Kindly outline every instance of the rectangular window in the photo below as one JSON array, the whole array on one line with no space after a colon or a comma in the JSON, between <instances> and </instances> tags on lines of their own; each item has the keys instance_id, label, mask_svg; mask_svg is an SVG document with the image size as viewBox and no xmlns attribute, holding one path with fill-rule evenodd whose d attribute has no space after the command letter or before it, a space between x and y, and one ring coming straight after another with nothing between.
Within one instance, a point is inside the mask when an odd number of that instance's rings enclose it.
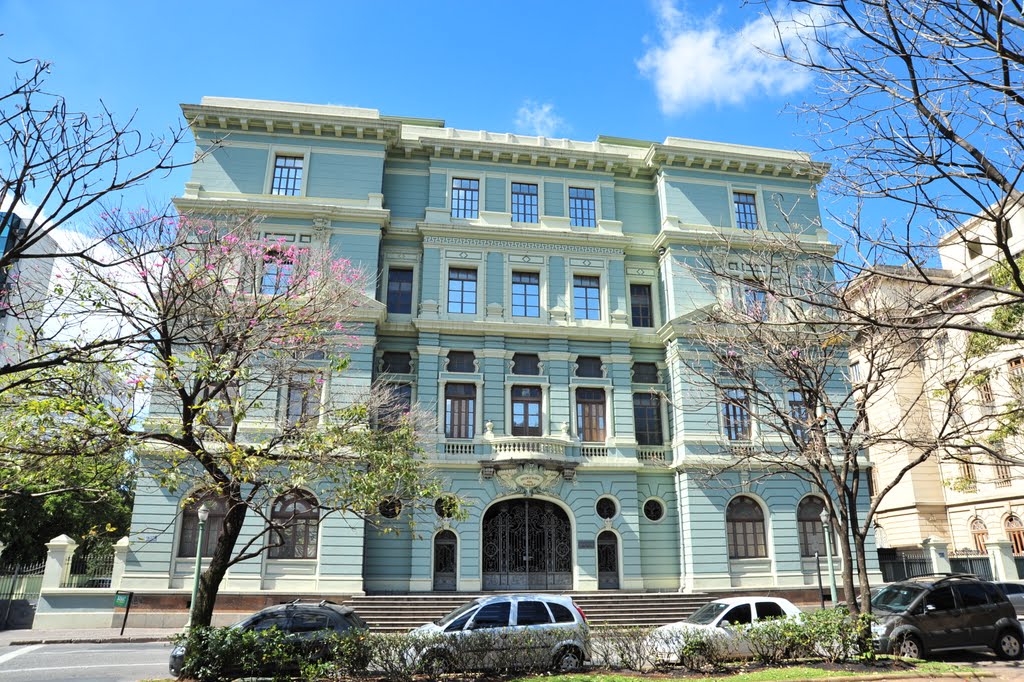
<instances>
[{"instance_id":1,"label":"rectangular window","mask_svg":"<svg viewBox=\"0 0 1024 682\"><path fill-rule=\"evenodd\" d=\"M448 361L446 371L450 372L465 373L471 373L476 371L475 354L471 351L449 351L447 357Z\"/></svg>"},{"instance_id":2,"label":"rectangular window","mask_svg":"<svg viewBox=\"0 0 1024 682\"><path fill-rule=\"evenodd\" d=\"M736 228L752 230L758 228L758 220L756 204L756 197L754 193L746 192L734 192L734 200Z\"/></svg>"},{"instance_id":3,"label":"rectangular window","mask_svg":"<svg viewBox=\"0 0 1024 682\"><path fill-rule=\"evenodd\" d=\"M535 184L511 182L512 216L512 222L538 223L538 186Z\"/></svg>"},{"instance_id":4,"label":"rectangular window","mask_svg":"<svg viewBox=\"0 0 1024 682\"><path fill-rule=\"evenodd\" d=\"M512 374L521 375L540 375L540 365L539 356L535 354L514 353L513 357Z\"/></svg>"},{"instance_id":5,"label":"rectangular window","mask_svg":"<svg viewBox=\"0 0 1024 682\"><path fill-rule=\"evenodd\" d=\"M448 286L448 312L460 314L476 314L477 288L477 271L473 269L450 268Z\"/></svg>"},{"instance_id":6,"label":"rectangular window","mask_svg":"<svg viewBox=\"0 0 1024 682\"><path fill-rule=\"evenodd\" d=\"M809 426L809 414L806 402L801 391L797 390L791 390L787 392L787 400L789 412L791 429L795 437L802 441L806 441L810 435Z\"/></svg>"},{"instance_id":7,"label":"rectangular window","mask_svg":"<svg viewBox=\"0 0 1024 682\"><path fill-rule=\"evenodd\" d=\"M522 317L532 317L536 318L540 316L540 292L539 281L540 277L538 273L522 272L512 272L512 315Z\"/></svg>"},{"instance_id":8,"label":"rectangular window","mask_svg":"<svg viewBox=\"0 0 1024 682\"><path fill-rule=\"evenodd\" d=\"M604 372L602 360L599 356L578 356L576 362L575 376L589 378L600 378L604 377Z\"/></svg>"},{"instance_id":9,"label":"rectangular window","mask_svg":"<svg viewBox=\"0 0 1024 682\"><path fill-rule=\"evenodd\" d=\"M742 282L734 282L732 287L733 307L745 315L754 319L763 321L768 319L768 301L766 292L752 282L744 281Z\"/></svg>"},{"instance_id":10,"label":"rectangular window","mask_svg":"<svg viewBox=\"0 0 1024 682\"><path fill-rule=\"evenodd\" d=\"M413 289L413 270L405 268L390 268L388 274L388 280L386 302L388 312L394 314L411 314Z\"/></svg>"},{"instance_id":11,"label":"rectangular window","mask_svg":"<svg viewBox=\"0 0 1024 682\"><path fill-rule=\"evenodd\" d=\"M1010 485L1012 481L1011 467L1003 460L999 458L993 458L994 479L996 487L1005 487Z\"/></svg>"},{"instance_id":12,"label":"rectangular window","mask_svg":"<svg viewBox=\"0 0 1024 682\"><path fill-rule=\"evenodd\" d=\"M603 389L581 389L576 390L577 424L578 434L583 442L604 442L606 438L606 408L605 393Z\"/></svg>"},{"instance_id":13,"label":"rectangular window","mask_svg":"<svg viewBox=\"0 0 1024 682\"><path fill-rule=\"evenodd\" d=\"M271 191L272 195L289 196L299 196L301 192L303 167L303 157L277 155L275 159L273 178Z\"/></svg>"},{"instance_id":14,"label":"rectangular window","mask_svg":"<svg viewBox=\"0 0 1024 682\"><path fill-rule=\"evenodd\" d=\"M749 403L749 398L745 389L739 388L732 388L723 390L721 409L723 431L727 439L731 441L742 441L749 440L751 436L751 423Z\"/></svg>"},{"instance_id":15,"label":"rectangular window","mask_svg":"<svg viewBox=\"0 0 1024 682\"><path fill-rule=\"evenodd\" d=\"M630 300L631 306L632 326L637 327L653 327L654 322L653 317L651 288L650 284L630 284Z\"/></svg>"},{"instance_id":16,"label":"rectangular window","mask_svg":"<svg viewBox=\"0 0 1024 682\"><path fill-rule=\"evenodd\" d=\"M275 250L267 252L263 257L264 265L260 288L260 293L269 296L281 295L287 293L292 278L293 268L293 263L290 257Z\"/></svg>"},{"instance_id":17,"label":"rectangular window","mask_svg":"<svg viewBox=\"0 0 1024 682\"><path fill-rule=\"evenodd\" d=\"M538 387L513 386L511 390L512 425L512 435L519 436L542 436L543 432L541 420L542 390Z\"/></svg>"},{"instance_id":18,"label":"rectangular window","mask_svg":"<svg viewBox=\"0 0 1024 682\"><path fill-rule=\"evenodd\" d=\"M579 320L599 320L601 316L600 305L600 281L598 276L575 275L573 281L573 295L574 317Z\"/></svg>"},{"instance_id":19,"label":"rectangular window","mask_svg":"<svg viewBox=\"0 0 1024 682\"><path fill-rule=\"evenodd\" d=\"M595 190L588 188L581 188L569 187L569 213L571 226L586 227L596 227L596 213Z\"/></svg>"},{"instance_id":20,"label":"rectangular window","mask_svg":"<svg viewBox=\"0 0 1024 682\"><path fill-rule=\"evenodd\" d=\"M403 416L411 412L412 402L412 386L408 384L385 384L386 395L385 402L381 407L378 413L378 426L386 431L391 431L398 427Z\"/></svg>"},{"instance_id":21,"label":"rectangular window","mask_svg":"<svg viewBox=\"0 0 1024 682\"><path fill-rule=\"evenodd\" d=\"M975 492L977 487L977 475L974 462L969 460L962 460L958 462L958 470L959 486L963 492Z\"/></svg>"},{"instance_id":22,"label":"rectangular window","mask_svg":"<svg viewBox=\"0 0 1024 682\"><path fill-rule=\"evenodd\" d=\"M850 366L850 376L851 382L856 384L861 382L861 368L859 362L853 362Z\"/></svg>"},{"instance_id":23,"label":"rectangular window","mask_svg":"<svg viewBox=\"0 0 1024 682\"><path fill-rule=\"evenodd\" d=\"M968 259L973 260L982 255L982 246L979 240L972 238L967 240Z\"/></svg>"},{"instance_id":24,"label":"rectangular window","mask_svg":"<svg viewBox=\"0 0 1024 682\"><path fill-rule=\"evenodd\" d=\"M455 439L470 439L474 437L475 431L475 409L476 385L470 384L448 383L445 387L445 437Z\"/></svg>"},{"instance_id":25,"label":"rectangular window","mask_svg":"<svg viewBox=\"0 0 1024 682\"><path fill-rule=\"evenodd\" d=\"M1024 392L1024 357L1016 357L1009 360L1008 365L1008 378L1012 389L1019 394Z\"/></svg>"},{"instance_id":26,"label":"rectangular window","mask_svg":"<svg viewBox=\"0 0 1024 682\"><path fill-rule=\"evenodd\" d=\"M978 378L977 386L978 398L981 404L987 406L991 406L994 401L994 396L991 384L986 375Z\"/></svg>"},{"instance_id":27,"label":"rectangular window","mask_svg":"<svg viewBox=\"0 0 1024 682\"><path fill-rule=\"evenodd\" d=\"M662 426L660 400L658 396L650 393L638 393L633 395L633 407L636 438L639 445L654 446L660 446L664 444L663 430Z\"/></svg>"},{"instance_id":28,"label":"rectangular window","mask_svg":"<svg viewBox=\"0 0 1024 682\"><path fill-rule=\"evenodd\" d=\"M390 351L382 353L381 371L387 373L407 374L412 372L412 360L411 353L407 352L399 352Z\"/></svg>"},{"instance_id":29,"label":"rectangular window","mask_svg":"<svg viewBox=\"0 0 1024 682\"><path fill-rule=\"evenodd\" d=\"M467 178L452 178L451 213L452 218L471 219L479 218L479 180Z\"/></svg>"},{"instance_id":30,"label":"rectangular window","mask_svg":"<svg viewBox=\"0 0 1024 682\"><path fill-rule=\"evenodd\" d=\"M313 374L304 373L293 376L287 387L286 414L286 422L288 426L294 426L317 419L317 413L319 406L318 396L320 387Z\"/></svg>"},{"instance_id":31,"label":"rectangular window","mask_svg":"<svg viewBox=\"0 0 1024 682\"><path fill-rule=\"evenodd\" d=\"M632 383L647 383L652 384L659 383L659 372L655 363L635 362L632 366Z\"/></svg>"}]
</instances>

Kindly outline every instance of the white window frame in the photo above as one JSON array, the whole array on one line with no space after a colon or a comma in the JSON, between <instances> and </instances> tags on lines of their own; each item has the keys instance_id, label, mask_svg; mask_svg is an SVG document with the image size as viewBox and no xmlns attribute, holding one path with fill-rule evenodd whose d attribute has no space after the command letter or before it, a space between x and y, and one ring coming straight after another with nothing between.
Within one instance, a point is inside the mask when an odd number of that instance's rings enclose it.
<instances>
[{"instance_id":1,"label":"white window frame","mask_svg":"<svg viewBox=\"0 0 1024 682\"><path fill-rule=\"evenodd\" d=\"M418 275L419 265L418 261L410 261L390 259L385 256L383 266L383 275L381 289L381 301L384 305L388 317L403 320L409 320L416 317L419 297L419 279ZM412 270L412 297L410 309L410 313L392 313L387 310L387 298L390 273L391 269ZM447 299L445 303L447 308Z\"/></svg>"},{"instance_id":2,"label":"white window frame","mask_svg":"<svg viewBox=\"0 0 1024 682\"><path fill-rule=\"evenodd\" d=\"M540 176L526 176L509 174L506 176L505 191L505 206L511 225L535 225L540 226L544 220L545 214L545 195L544 178ZM515 221L511 218L513 213L512 206L512 183L533 184L537 186L538 196L538 209L537 222L532 223Z\"/></svg>"},{"instance_id":3,"label":"white window frame","mask_svg":"<svg viewBox=\"0 0 1024 682\"><path fill-rule=\"evenodd\" d=\"M729 218L729 222L728 226L743 232L757 231L739 227L736 220L736 215L735 194L740 193L753 194L755 198L755 208L757 212L757 228L766 229L766 213L763 201L763 190L761 185L739 184L728 183Z\"/></svg>"},{"instance_id":4,"label":"white window frame","mask_svg":"<svg viewBox=\"0 0 1024 682\"><path fill-rule=\"evenodd\" d=\"M276 198L292 199L307 196L307 191L310 165L311 147L307 146L283 145L272 145L269 149L269 155L263 194ZM294 196L272 194L273 180L277 156L284 156L303 159L303 170L299 195Z\"/></svg>"},{"instance_id":5,"label":"white window frame","mask_svg":"<svg viewBox=\"0 0 1024 682\"><path fill-rule=\"evenodd\" d=\"M717 392L716 408L718 428L718 436L725 445L735 444L741 447L755 442L758 436L758 431L750 388L737 383L736 385L722 386ZM725 428L725 417L723 413L723 408L725 400L725 393L729 390L742 390L746 392L749 424L748 439L730 439Z\"/></svg>"},{"instance_id":6,"label":"white window frame","mask_svg":"<svg viewBox=\"0 0 1024 682\"><path fill-rule=\"evenodd\" d=\"M571 221L570 213L569 194L570 188L581 189L589 189L594 191L595 197L595 227L573 226L570 224L570 229L591 230L595 230L600 227L600 224L603 218L601 200L601 188L600 184L591 182L574 182L568 179L564 182L563 197L565 212L565 218Z\"/></svg>"},{"instance_id":7,"label":"white window frame","mask_svg":"<svg viewBox=\"0 0 1024 682\"><path fill-rule=\"evenodd\" d=\"M651 330L647 333L653 333L662 326L661 313L661 304L658 291L657 280L653 278L626 275L626 294L628 309L629 326L631 329L642 330L646 329ZM652 323L652 327L635 327L632 322L632 303L630 289L632 284L646 285L650 287L651 291Z\"/></svg>"},{"instance_id":8,"label":"white window frame","mask_svg":"<svg viewBox=\"0 0 1024 682\"><path fill-rule=\"evenodd\" d=\"M447 183L445 191L445 197L447 212L451 222L472 224L480 220L480 216L486 209L486 184L485 174L477 172L462 172L452 169L447 170ZM452 185L455 178L477 180L479 184L479 199L478 214L477 218L457 218L452 215L453 203Z\"/></svg>"},{"instance_id":9,"label":"white window frame","mask_svg":"<svg viewBox=\"0 0 1024 682\"><path fill-rule=\"evenodd\" d=\"M569 315L572 322L578 325L590 326L607 325L609 312L608 270L604 267L596 268L581 268L570 265L567 280L567 299L570 305ZM599 301L600 311L599 318L595 320L575 317L574 277L578 275L598 278Z\"/></svg>"},{"instance_id":10,"label":"white window frame","mask_svg":"<svg viewBox=\"0 0 1024 682\"><path fill-rule=\"evenodd\" d=\"M519 321L531 324L545 324L548 320L549 316L546 303L548 299L548 279L545 275L546 270L546 258L544 262L537 264L508 262L505 293L508 303L505 316L508 321ZM513 314L512 291L512 278L514 272L537 274L539 279L539 313L538 317L517 316Z\"/></svg>"},{"instance_id":11,"label":"white window frame","mask_svg":"<svg viewBox=\"0 0 1024 682\"><path fill-rule=\"evenodd\" d=\"M437 412L441 438L445 441L452 440L459 442L476 442L481 437L484 426L482 421L483 407L482 395L483 389L483 380L480 373L456 373L440 372L439 395L437 402ZM475 384L474 425L474 431L472 439L449 439L446 434L446 423L445 419L446 405L446 387L448 383L467 384Z\"/></svg>"}]
</instances>

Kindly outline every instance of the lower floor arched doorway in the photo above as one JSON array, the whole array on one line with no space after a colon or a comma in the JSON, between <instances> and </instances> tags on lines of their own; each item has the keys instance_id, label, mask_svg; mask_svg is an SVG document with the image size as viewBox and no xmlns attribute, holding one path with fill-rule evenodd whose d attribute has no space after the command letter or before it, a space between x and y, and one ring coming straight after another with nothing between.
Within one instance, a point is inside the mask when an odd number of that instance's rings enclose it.
<instances>
[{"instance_id":1,"label":"lower floor arched doorway","mask_svg":"<svg viewBox=\"0 0 1024 682\"><path fill-rule=\"evenodd\" d=\"M567 515L557 504L543 500L523 498L496 503L486 511L482 525L482 589L487 590L571 590L573 586L573 545L571 524Z\"/></svg>"},{"instance_id":2,"label":"lower floor arched doorway","mask_svg":"<svg viewBox=\"0 0 1024 682\"><path fill-rule=\"evenodd\" d=\"M620 585L619 578L618 539L614 532L604 531L598 535L597 542L598 576L598 589L619 589Z\"/></svg>"},{"instance_id":3,"label":"lower floor arched doorway","mask_svg":"<svg viewBox=\"0 0 1024 682\"><path fill-rule=\"evenodd\" d=\"M443 530L434 537L434 556L433 589L437 591L455 591L457 586L457 538L451 530Z\"/></svg>"}]
</instances>

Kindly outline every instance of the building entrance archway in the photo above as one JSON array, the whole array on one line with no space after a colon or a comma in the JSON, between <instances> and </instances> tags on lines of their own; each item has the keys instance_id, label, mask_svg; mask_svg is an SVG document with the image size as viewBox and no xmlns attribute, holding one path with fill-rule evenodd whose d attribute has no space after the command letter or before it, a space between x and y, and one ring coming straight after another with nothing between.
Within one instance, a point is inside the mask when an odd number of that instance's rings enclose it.
<instances>
[{"instance_id":1,"label":"building entrance archway","mask_svg":"<svg viewBox=\"0 0 1024 682\"><path fill-rule=\"evenodd\" d=\"M619 589L618 537L611 531L603 531L598 535L597 542L598 572L598 589Z\"/></svg>"},{"instance_id":2,"label":"building entrance archway","mask_svg":"<svg viewBox=\"0 0 1024 682\"><path fill-rule=\"evenodd\" d=\"M571 524L567 515L559 506L551 502L528 498L498 502L486 511L482 524L482 589L487 590L571 590L573 586L573 542Z\"/></svg>"},{"instance_id":3,"label":"building entrance archway","mask_svg":"<svg viewBox=\"0 0 1024 682\"><path fill-rule=\"evenodd\" d=\"M434 537L434 556L433 587L434 591L455 591L457 586L457 555L458 543L457 538L451 530L443 530Z\"/></svg>"}]
</instances>

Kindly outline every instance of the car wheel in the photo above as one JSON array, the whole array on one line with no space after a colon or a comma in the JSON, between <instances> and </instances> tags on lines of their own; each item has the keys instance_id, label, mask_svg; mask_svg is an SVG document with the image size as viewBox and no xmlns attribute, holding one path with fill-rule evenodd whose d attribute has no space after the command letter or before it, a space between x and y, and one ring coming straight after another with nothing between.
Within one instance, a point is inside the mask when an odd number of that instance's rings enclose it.
<instances>
[{"instance_id":1,"label":"car wheel","mask_svg":"<svg viewBox=\"0 0 1024 682\"><path fill-rule=\"evenodd\" d=\"M566 647L557 654L554 661L554 668L561 672L574 672L581 669L584 661L582 653L575 647Z\"/></svg>"},{"instance_id":2,"label":"car wheel","mask_svg":"<svg viewBox=\"0 0 1024 682\"><path fill-rule=\"evenodd\" d=\"M916 636L912 634L906 634L900 637L894 649L894 654L899 657L904 658L921 659L923 656L923 647L920 639Z\"/></svg>"},{"instance_id":3,"label":"car wheel","mask_svg":"<svg viewBox=\"0 0 1024 682\"><path fill-rule=\"evenodd\" d=\"M431 677L445 674L451 671L453 667L449 658L445 653L438 651L426 653L423 658L419 667L422 672Z\"/></svg>"},{"instance_id":4,"label":"car wheel","mask_svg":"<svg viewBox=\"0 0 1024 682\"><path fill-rule=\"evenodd\" d=\"M1022 653L1022 643L1020 635L1011 629L1007 629L1000 633L994 648L995 652L1000 658L1008 660L1015 660L1020 658Z\"/></svg>"}]
</instances>

